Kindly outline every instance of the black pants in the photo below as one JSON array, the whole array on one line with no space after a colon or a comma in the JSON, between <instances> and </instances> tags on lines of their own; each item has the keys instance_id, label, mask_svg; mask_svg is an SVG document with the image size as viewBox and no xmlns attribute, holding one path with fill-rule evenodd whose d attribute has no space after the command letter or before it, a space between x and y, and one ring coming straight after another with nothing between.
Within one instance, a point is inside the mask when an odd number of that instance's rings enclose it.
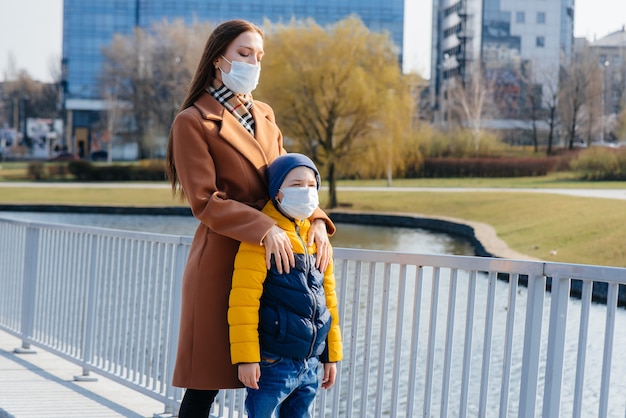
<instances>
[{"instance_id":1,"label":"black pants","mask_svg":"<svg viewBox=\"0 0 626 418\"><path fill-rule=\"evenodd\" d=\"M207 418L208 416L213 402L218 393L218 390L206 390L186 389L179 411L178 418Z\"/></svg>"}]
</instances>

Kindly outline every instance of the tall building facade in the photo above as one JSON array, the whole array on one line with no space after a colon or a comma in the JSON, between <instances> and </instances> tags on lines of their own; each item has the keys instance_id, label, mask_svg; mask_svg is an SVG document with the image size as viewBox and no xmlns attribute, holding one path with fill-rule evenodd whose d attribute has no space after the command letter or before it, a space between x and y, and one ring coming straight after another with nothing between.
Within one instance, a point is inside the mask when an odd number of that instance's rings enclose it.
<instances>
[{"instance_id":1,"label":"tall building facade","mask_svg":"<svg viewBox=\"0 0 626 418\"><path fill-rule=\"evenodd\" d=\"M523 84L541 86L544 95L547 89L557 88L560 64L568 61L571 55L573 36L574 0L433 0L433 24L431 74L431 102L434 108L435 119L441 121L447 119L446 95L450 88L460 82L464 83L479 73L493 85L506 91L495 92L496 96L508 95L507 99L497 104L501 119L518 119L520 107L515 102L525 94L520 89Z\"/></svg>"},{"instance_id":2,"label":"tall building facade","mask_svg":"<svg viewBox=\"0 0 626 418\"><path fill-rule=\"evenodd\" d=\"M94 2L81 0L64 0L63 43L62 70L65 96L64 101L68 115L66 140L71 144L81 141L83 147L89 144L90 128L99 111L106 107L99 94L98 78L103 66L102 48L110 44L115 34L129 34L137 27L147 29L155 22L164 20L183 19L187 22L206 21L217 23L228 19L241 18L262 25L265 19L271 22L288 22L293 18L299 19L312 18L322 26L333 23L352 15L358 15L366 26L373 31L387 31L401 52L403 45L404 15L404 0L183 0L106 0ZM398 58L402 63L402 52Z\"/></svg>"},{"instance_id":3,"label":"tall building facade","mask_svg":"<svg viewBox=\"0 0 626 418\"><path fill-rule=\"evenodd\" d=\"M597 57L599 66L602 70L602 93L601 102L603 115L617 115L621 112L626 101L626 27L622 27L621 30L615 31L602 38L596 40L590 43L588 47L592 52L594 57Z\"/></svg>"}]
</instances>

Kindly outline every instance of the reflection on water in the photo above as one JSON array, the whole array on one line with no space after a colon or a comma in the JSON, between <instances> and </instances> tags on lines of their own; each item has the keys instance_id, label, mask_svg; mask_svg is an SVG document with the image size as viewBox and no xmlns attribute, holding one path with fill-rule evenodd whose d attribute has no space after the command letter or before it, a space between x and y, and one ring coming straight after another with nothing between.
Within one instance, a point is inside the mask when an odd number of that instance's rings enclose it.
<instances>
[{"instance_id":1,"label":"reflection on water","mask_svg":"<svg viewBox=\"0 0 626 418\"><path fill-rule=\"evenodd\" d=\"M473 249L468 241L445 234L419 229L379 226L371 226L347 224L338 224L336 234L330 239L334 247L439 254L464 255L474 255ZM22 220L79 225L177 235L193 235L198 224L197 220L191 216L139 215L56 213L15 212L0 212L0 217L5 217Z\"/></svg>"}]
</instances>

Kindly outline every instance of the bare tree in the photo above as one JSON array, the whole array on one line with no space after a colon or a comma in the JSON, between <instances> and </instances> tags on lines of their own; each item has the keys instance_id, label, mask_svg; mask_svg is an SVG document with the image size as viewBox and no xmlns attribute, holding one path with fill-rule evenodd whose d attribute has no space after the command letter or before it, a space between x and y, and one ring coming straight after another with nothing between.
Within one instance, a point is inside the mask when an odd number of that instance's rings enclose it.
<instances>
[{"instance_id":1,"label":"bare tree","mask_svg":"<svg viewBox=\"0 0 626 418\"><path fill-rule=\"evenodd\" d=\"M61 58L58 56L51 56L48 60L48 70L50 75L53 82L57 84L61 82L62 75L61 70Z\"/></svg>"},{"instance_id":2,"label":"bare tree","mask_svg":"<svg viewBox=\"0 0 626 418\"><path fill-rule=\"evenodd\" d=\"M546 112L546 120L548 124L549 131L548 133L546 155L552 155L554 142L554 135L558 120L558 106L559 92L558 83L551 83L543 85L544 93L542 98Z\"/></svg>"},{"instance_id":3,"label":"bare tree","mask_svg":"<svg viewBox=\"0 0 626 418\"><path fill-rule=\"evenodd\" d=\"M591 57L596 64L596 71L589 71L587 79L585 94L584 116L583 120L586 128L586 143L591 144L595 136L600 132L603 136L604 126L604 95L605 69L601 64L597 64L597 60Z\"/></svg>"},{"instance_id":4,"label":"bare tree","mask_svg":"<svg viewBox=\"0 0 626 418\"><path fill-rule=\"evenodd\" d=\"M595 73L599 72L597 61L587 49L582 55L580 60L573 61L571 65L564 69L561 86L559 94L560 112L560 117L563 123L567 136L568 148L573 149L575 141L581 129L584 119L585 104L590 105L588 85L592 79ZM589 116L586 121L590 121Z\"/></svg>"},{"instance_id":5,"label":"bare tree","mask_svg":"<svg viewBox=\"0 0 626 418\"><path fill-rule=\"evenodd\" d=\"M526 67L523 73L523 77L524 87L527 94L527 111L532 122L533 132L533 141L535 152L538 152L538 122L545 121L548 127L547 145L546 154L551 156L554 143L554 136L558 121L558 115L557 110L559 94L559 74L560 68L549 65L540 65L536 68L537 62L532 68Z\"/></svg>"},{"instance_id":6,"label":"bare tree","mask_svg":"<svg viewBox=\"0 0 626 418\"><path fill-rule=\"evenodd\" d=\"M102 139L107 147L107 163L111 164L113 160L113 143L118 129L119 121L124 111L128 111L131 107L129 103L121 101L119 97L120 93L119 79L118 83L111 86L105 91L106 111L106 131Z\"/></svg>"},{"instance_id":7,"label":"bare tree","mask_svg":"<svg viewBox=\"0 0 626 418\"><path fill-rule=\"evenodd\" d=\"M615 133L618 137L619 138L626 138L626 110L622 110L616 119Z\"/></svg>"},{"instance_id":8,"label":"bare tree","mask_svg":"<svg viewBox=\"0 0 626 418\"><path fill-rule=\"evenodd\" d=\"M536 75L530 62L523 62L519 76L523 95L520 99L520 115L522 119L530 120L532 132L532 140L535 154L539 151L538 126L538 122L541 121L544 112L543 103L543 91L542 84L535 80Z\"/></svg>"},{"instance_id":9,"label":"bare tree","mask_svg":"<svg viewBox=\"0 0 626 418\"><path fill-rule=\"evenodd\" d=\"M489 109L491 109L491 94L493 90L491 83L483 77L479 70L475 70L463 81L459 78L449 80L448 97L448 104L451 114L460 120L462 126L469 129L471 133L472 142L471 146L477 154L480 148L480 142L484 123L483 121L486 117Z\"/></svg>"},{"instance_id":10,"label":"bare tree","mask_svg":"<svg viewBox=\"0 0 626 418\"><path fill-rule=\"evenodd\" d=\"M109 46L104 49L105 62L101 80L105 97L115 97L114 102L130 103L135 134L142 145L142 155L152 156L155 149L159 147L158 137L165 138L175 114L183 99L189 82L197 64L203 46L212 28L208 23L197 23L187 26L181 19L172 22L164 21L154 24L147 30L137 28L132 35L122 36L117 34Z\"/></svg>"},{"instance_id":11,"label":"bare tree","mask_svg":"<svg viewBox=\"0 0 626 418\"><path fill-rule=\"evenodd\" d=\"M36 118L57 118L59 115L59 110L57 106L58 92L58 85L54 83L44 83L33 80L25 70L18 70L12 69L4 74L13 77L2 83L1 99L5 110L4 115L0 115L0 125L6 123L17 131L22 134L22 141L27 147L31 147L31 138L28 137L26 129L27 119Z\"/></svg>"},{"instance_id":12,"label":"bare tree","mask_svg":"<svg viewBox=\"0 0 626 418\"><path fill-rule=\"evenodd\" d=\"M18 72L15 54L11 51L7 53L5 68L3 72L3 79L6 81L16 80L18 77Z\"/></svg>"}]
</instances>

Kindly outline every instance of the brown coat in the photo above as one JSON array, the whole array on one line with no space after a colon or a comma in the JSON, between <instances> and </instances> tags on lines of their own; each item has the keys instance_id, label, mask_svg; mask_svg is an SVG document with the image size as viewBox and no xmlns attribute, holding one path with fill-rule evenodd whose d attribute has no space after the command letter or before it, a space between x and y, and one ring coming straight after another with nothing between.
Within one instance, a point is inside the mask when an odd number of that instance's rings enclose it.
<instances>
[{"instance_id":1,"label":"brown coat","mask_svg":"<svg viewBox=\"0 0 626 418\"><path fill-rule=\"evenodd\" d=\"M266 174L267 165L284 152L282 136L275 122L272 108L256 100L251 112L255 120L255 138L220 104L209 94L205 92L194 105L179 113L173 123L173 156L177 172L185 194L194 215L200 222L193 239L183 278L181 317L177 356L172 384L177 387L199 389L223 389L243 386L237 378L237 369L230 361L227 313L234 259L240 241L259 244L275 222L260 211L268 200L268 188ZM330 230L334 233L334 228L328 219ZM321 212L316 217L328 218Z\"/></svg>"}]
</instances>

